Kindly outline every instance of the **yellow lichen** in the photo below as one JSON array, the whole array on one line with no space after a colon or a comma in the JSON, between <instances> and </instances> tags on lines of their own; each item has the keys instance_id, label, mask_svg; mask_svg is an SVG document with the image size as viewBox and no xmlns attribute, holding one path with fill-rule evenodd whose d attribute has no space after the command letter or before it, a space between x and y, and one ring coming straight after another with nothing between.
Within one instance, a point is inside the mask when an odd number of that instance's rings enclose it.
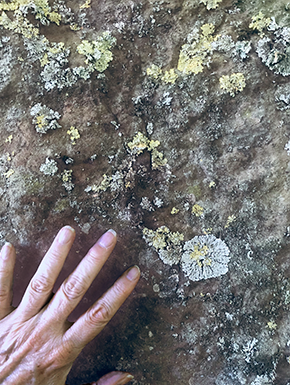
<instances>
[{"instance_id":1,"label":"yellow lichen","mask_svg":"<svg viewBox=\"0 0 290 385\"><path fill-rule=\"evenodd\" d=\"M173 207L171 211L171 213L172 215L177 214L180 210L175 207Z\"/></svg>"},{"instance_id":2,"label":"yellow lichen","mask_svg":"<svg viewBox=\"0 0 290 385\"><path fill-rule=\"evenodd\" d=\"M3 173L3 176L6 177L7 180L11 175L13 175L15 171L12 169L9 170L5 173Z\"/></svg>"},{"instance_id":3,"label":"yellow lichen","mask_svg":"<svg viewBox=\"0 0 290 385\"><path fill-rule=\"evenodd\" d=\"M245 88L246 84L244 76L242 73L234 73L229 76L230 75L225 75L220 78L219 80L221 89L223 89L228 92L229 92L232 97L234 97L238 91L239 92L240 92Z\"/></svg>"},{"instance_id":4,"label":"yellow lichen","mask_svg":"<svg viewBox=\"0 0 290 385\"><path fill-rule=\"evenodd\" d=\"M194 249L192 253L190 254L190 258L196 261L197 265L201 268L204 266L210 266L212 261L211 260L210 258L205 258L205 257L208 253L208 248L205 244L203 247L200 247L200 245L194 245Z\"/></svg>"},{"instance_id":5,"label":"yellow lichen","mask_svg":"<svg viewBox=\"0 0 290 385\"><path fill-rule=\"evenodd\" d=\"M236 219L236 216L234 215L232 215L228 217L227 222L225 226L225 228L228 228L232 222L233 223Z\"/></svg>"},{"instance_id":6,"label":"yellow lichen","mask_svg":"<svg viewBox=\"0 0 290 385\"><path fill-rule=\"evenodd\" d=\"M6 143L11 143L13 139L13 135L12 134L8 136L5 140Z\"/></svg>"},{"instance_id":7,"label":"yellow lichen","mask_svg":"<svg viewBox=\"0 0 290 385\"><path fill-rule=\"evenodd\" d=\"M192 213L196 215L195 216L199 217L203 215L204 210L203 207L199 206L201 205L195 204L192 208Z\"/></svg>"},{"instance_id":8,"label":"yellow lichen","mask_svg":"<svg viewBox=\"0 0 290 385\"><path fill-rule=\"evenodd\" d=\"M174 84L178 77L178 75L176 74L174 69L170 69L169 71L164 71L166 72L162 75L161 79L164 83L168 84L169 83Z\"/></svg>"},{"instance_id":9,"label":"yellow lichen","mask_svg":"<svg viewBox=\"0 0 290 385\"><path fill-rule=\"evenodd\" d=\"M155 79L157 79L161 77L162 75L162 69L159 67L153 64L152 65L152 66L148 68L147 69L146 71L147 75Z\"/></svg>"},{"instance_id":10,"label":"yellow lichen","mask_svg":"<svg viewBox=\"0 0 290 385\"><path fill-rule=\"evenodd\" d=\"M217 8L219 5L219 3L223 0L200 0L200 3L202 3L206 6L208 10Z\"/></svg>"},{"instance_id":11,"label":"yellow lichen","mask_svg":"<svg viewBox=\"0 0 290 385\"><path fill-rule=\"evenodd\" d=\"M80 9L90 8L91 6L91 0L86 0L86 1L82 6L81 4Z\"/></svg>"},{"instance_id":12,"label":"yellow lichen","mask_svg":"<svg viewBox=\"0 0 290 385\"><path fill-rule=\"evenodd\" d=\"M145 135L140 132L138 132L131 142L127 143L129 148L133 154L137 155L141 154L144 150L149 150L147 151L151 152L151 157L152 169L157 169L163 166L167 163L167 160L161 152L156 149L160 145L160 141L149 140Z\"/></svg>"},{"instance_id":13,"label":"yellow lichen","mask_svg":"<svg viewBox=\"0 0 290 385\"><path fill-rule=\"evenodd\" d=\"M2 1L0 3L0 12L2 11L0 18L0 24L6 29L12 30L23 35L28 38L39 35L39 27L32 24L27 17L27 11L29 8L34 15L36 20L38 19L44 24L51 22L55 22L58 26L61 20L61 15L54 11L52 11L47 0L14 0L10 2ZM6 12L13 12L12 19L9 18Z\"/></svg>"},{"instance_id":14,"label":"yellow lichen","mask_svg":"<svg viewBox=\"0 0 290 385\"><path fill-rule=\"evenodd\" d=\"M181 49L179 57L178 65L177 69L182 72L186 74L191 73L197 74L203 71L204 66L206 63L209 55L212 51L212 43L220 36L213 36L215 29L214 24L206 24L201 27L201 34L197 34L192 43L188 44L184 44Z\"/></svg>"},{"instance_id":15,"label":"yellow lichen","mask_svg":"<svg viewBox=\"0 0 290 385\"><path fill-rule=\"evenodd\" d=\"M269 26L271 22L271 20L270 18L266 18L264 14L260 11L258 15L252 17L252 21L249 25L249 28L256 30L263 36L263 30Z\"/></svg>"},{"instance_id":16,"label":"yellow lichen","mask_svg":"<svg viewBox=\"0 0 290 385\"><path fill-rule=\"evenodd\" d=\"M70 139L71 139L73 145L77 144L76 143L75 141L80 138L80 136L79 132L75 127L71 126L69 130L67 130L67 134L70 135Z\"/></svg>"},{"instance_id":17,"label":"yellow lichen","mask_svg":"<svg viewBox=\"0 0 290 385\"><path fill-rule=\"evenodd\" d=\"M150 242L155 249L158 250L167 248L170 244L171 243L174 245L179 245L181 241L185 240L184 239L184 235L182 233L176 232L171 232L168 227L164 226L158 227L155 231L150 229L146 228L143 229L143 235L148 239L150 239Z\"/></svg>"},{"instance_id":18,"label":"yellow lichen","mask_svg":"<svg viewBox=\"0 0 290 385\"><path fill-rule=\"evenodd\" d=\"M267 324L267 327L271 330L275 330L277 328L277 324L275 322L271 321L270 320Z\"/></svg>"}]
</instances>

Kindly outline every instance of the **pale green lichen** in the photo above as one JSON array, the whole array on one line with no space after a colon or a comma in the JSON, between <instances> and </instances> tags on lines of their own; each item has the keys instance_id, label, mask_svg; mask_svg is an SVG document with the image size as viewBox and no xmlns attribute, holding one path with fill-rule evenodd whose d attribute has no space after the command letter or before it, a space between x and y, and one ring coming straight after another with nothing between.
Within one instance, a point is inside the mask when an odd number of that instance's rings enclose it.
<instances>
[{"instance_id":1,"label":"pale green lichen","mask_svg":"<svg viewBox=\"0 0 290 385\"><path fill-rule=\"evenodd\" d=\"M233 98L237 92L240 92L245 88L246 84L244 76L242 73L234 73L229 76L230 75L225 75L220 78L220 80L219 78L221 90L222 89L230 93L230 94Z\"/></svg>"},{"instance_id":2,"label":"pale green lichen","mask_svg":"<svg viewBox=\"0 0 290 385\"><path fill-rule=\"evenodd\" d=\"M227 220L225 227L225 228L229 228L232 223L236 220L236 216L234 215L232 215L228 217Z\"/></svg>"},{"instance_id":3,"label":"pale green lichen","mask_svg":"<svg viewBox=\"0 0 290 385\"><path fill-rule=\"evenodd\" d=\"M90 68L90 66L95 70L102 72L108 68L109 64L113 59L113 55L111 51L112 47L116 44L116 38L111 36L110 32L105 32L95 40L90 42L84 39L81 44L77 46L77 51L80 55L84 55L86 57L85 62Z\"/></svg>"},{"instance_id":4,"label":"pale green lichen","mask_svg":"<svg viewBox=\"0 0 290 385\"><path fill-rule=\"evenodd\" d=\"M0 18L0 24L6 29L12 30L28 38L39 35L39 27L31 23L27 15L29 11L35 16L35 19L39 20L43 25L47 25L51 22L55 22L58 26L62 18L60 14L52 10L47 0L14 0L8 3L3 1L0 2L0 12L2 11ZM7 11L14 14L11 20L7 14Z\"/></svg>"},{"instance_id":5,"label":"pale green lichen","mask_svg":"<svg viewBox=\"0 0 290 385\"><path fill-rule=\"evenodd\" d=\"M99 185L93 184L95 185L88 186L86 187L85 192L91 192L98 193L102 191L106 191L110 186L111 180L112 182L112 177L108 176L105 174L103 174L103 179Z\"/></svg>"},{"instance_id":6,"label":"pale green lichen","mask_svg":"<svg viewBox=\"0 0 290 385\"><path fill-rule=\"evenodd\" d=\"M263 36L263 31L270 25L271 21L271 19L270 18L266 18L264 14L263 14L261 10L258 15L252 17L252 21L249 25L249 28L256 30Z\"/></svg>"},{"instance_id":7,"label":"pale green lichen","mask_svg":"<svg viewBox=\"0 0 290 385\"><path fill-rule=\"evenodd\" d=\"M161 68L153 64L151 67L147 68L146 72L148 76L156 80L161 80L163 83L168 84L174 84L176 81L178 77L174 69L167 70L163 72Z\"/></svg>"},{"instance_id":8,"label":"pale green lichen","mask_svg":"<svg viewBox=\"0 0 290 385\"><path fill-rule=\"evenodd\" d=\"M173 215L177 214L180 210L175 207L173 207L171 211L172 216Z\"/></svg>"},{"instance_id":9,"label":"pale green lichen","mask_svg":"<svg viewBox=\"0 0 290 385\"><path fill-rule=\"evenodd\" d=\"M222 0L200 0L200 3L202 3L207 6L206 7L208 10L217 8L218 7L220 2L222 2Z\"/></svg>"},{"instance_id":10,"label":"pale green lichen","mask_svg":"<svg viewBox=\"0 0 290 385\"><path fill-rule=\"evenodd\" d=\"M57 112L40 103L38 103L32 107L30 111L31 116L35 117L32 119L32 123L36 125L35 126L37 132L43 134L47 133L48 130L53 129L53 130L61 127L57 120L61 118L61 115Z\"/></svg>"},{"instance_id":11,"label":"pale green lichen","mask_svg":"<svg viewBox=\"0 0 290 385\"><path fill-rule=\"evenodd\" d=\"M143 237L149 245L154 247L162 261L166 264L172 265L178 263L180 259L180 255L182 248L181 243L184 239L184 234L177 232L171 232L168 227L162 226L154 230L156 231L146 228L143 229Z\"/></svg>"},{"instance_id":12,"label":"pale green lichen","mask_svg":"<svg viewBox=\"0 0 290 385\"><path fill-rule=\"evenodd\" d=\"M162 69L154 64L153 63L151 67L147 68L146 72L148 76L152 77L153 79L157 79L161 78L162 74Z\"/></svg>"},{"instance_id":13,"label":"pale green lichen","mask_svg":"<svg viewBox=\"0 0 290 385\"><path fill-rule=\"evenodd\" d=\"M80 135L78 129L73 126L72 125L68 131L67 129L67 133L70 137L70 141L71 140L73 145L77 144L76 143L76 140L80 138Z\"/></svg>"},{"instance_id":14,"label":"pale green lichen","mask_svg":"<svg viewBox=\"0 0 290 385\"><path fill-rule=\"evenodd\" d=\"M199 206L201 205L195 204L192 208L192 212L195 216L200 217L202 216L204 211L203 207Z\"/></svg>"},{"instance_id":15,"label":"pale green lichen","mask_svg":"<svg viewBox=\"0 0 290 385\"><path fill-rule=\"evenodd\" d=\"M12 169L9 169L7 172L3 173L3 176L7 179L15 173L16 172Z\"/></svg>"},{"instance_id":16,"label":"pale green lichen","mask_svg":"<svg viewBox=\"0 0 290 385\"><path fill-rule=\"evenodd\" d=\"M186 74L191 73L197 74L203 71L205 65L209 63L210 59L210 55L212 52L212 43L217 40L219 36L213 36L215 29L214 24L206 24L201 27L201 33L198 32L198 30L194 30L188 37L188 43L183 45L180 52L177 69L182 72Z\"/></svg>"},{"instance_id":17,"label":"pale green lichen","mask_svg":"<svg viewBox=\"0 0 290 385\"><path fill-rule=\"evenodd\" d=\"M170 69L170 70L164 72L164 73L161 78L161 79L164 83L169 84L167 83L173 84L175 83L178 77L178 75L176 74L174 69Z\"/></svg>"},{"instance_id":18,"label":"pale green lichen","mask_svg":"<svg viewBox=\"0 0 290 385\"><path fill-rule=\"evenodd\" d=\"M138 132L131 142L128 143L128 148L130 149L131 153L132 154L137 155L141 154L144 150L149 150L147 151L151 152L151 157L152 169L157 169L166 165L167 164L167 160L161 152L157 150L157 148L160 144L161 143L157 140L158 141L151 140L145 136L145 135L140 132Z\"/></svg>"}]
</instances>

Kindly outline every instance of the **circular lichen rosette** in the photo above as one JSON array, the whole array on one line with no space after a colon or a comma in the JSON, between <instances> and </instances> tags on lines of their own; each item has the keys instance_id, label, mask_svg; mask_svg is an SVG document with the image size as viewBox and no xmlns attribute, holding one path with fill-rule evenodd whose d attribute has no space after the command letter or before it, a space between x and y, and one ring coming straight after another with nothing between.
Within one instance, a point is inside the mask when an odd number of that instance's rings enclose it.
<instances>
[{"instance_id":1,"label":"circular lichen rosette","mask_svg":"<svg viewBox=\"0 0 290 385\"><path fill-rule=\"evenodd\" d=\"M199 280L217 277L227 273L228 269L228 263L230 259L229 255L230 251L226 244L222 240L217 238L213 235L206 235L204 236L196 236L184 244L182 257L181 258L181 265L184 272L192 281L199 281Z\"/></svg>"}]
</instances>

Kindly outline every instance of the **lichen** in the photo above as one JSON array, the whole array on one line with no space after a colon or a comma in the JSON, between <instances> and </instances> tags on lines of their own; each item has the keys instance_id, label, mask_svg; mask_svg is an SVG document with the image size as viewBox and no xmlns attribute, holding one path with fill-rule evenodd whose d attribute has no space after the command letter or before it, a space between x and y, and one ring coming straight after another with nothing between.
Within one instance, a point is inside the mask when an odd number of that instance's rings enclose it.
<instances>
[{"instance_id":1,"label":"lichen","mask_svg":"<svg viewBox=\"0 0 290 385\"><path fill-rule=\"evenodd\" d=\"M290 76L290 27L281 27L276 24L275 23L271 29L272 35L270 38L269 36L261 38L258 42L257 47L257 53L260 58L265 65L276 74L279 74L283 76Z\"/></svg>"},{"instance_id":2,"label":"lichen","mask_svg":"<svg viewBox=\"0 0 290 385\"><path fill-rule=\"evenodd\" d=\"M207 235L203 236L197 236L186 242L185 243L183 249L183 253L181 257L181 265L184 272L191 280L196 281L220 276L227 273L228 269L228 263L230 259L229 255L230 251L226 244L222 240L217 238L213 235Z\"/></svg>"},{"instance_id":3,"label":"lichen","mask_svg":"<svg viewBox=\"0 0 290 385\"><path fill-rule=\"evenodd\" d=\"M67 129L67 133L70 137L70 139L73 145L77 144L76 143L76 140L80 138L80 135L78 129L73 126L72 125L68 131Z\"/></svg>"},{"instance_id":4,"label":"lichen","mask_svg":"<svg viewBox=\"0 0 290 385\"><path fill-rule=\"evenodd\" d=\"M35 128L37 132L43 134L47 133L47 131L51 129L54 130L61 127L57 120L61 118L61 115L57 112L40 103L35 104L30 110L30 114L34 117L32 121L33 124L35 124Z\"/></svg>"},{"instance_id":5,"label":"lichen","mask_svg":"<svg viewBox=\"0 0 290 385\"><path fill-rule=\"evenodd\" d=\"M246 84L244 76L242 73L234 73L230 75L223 75L219 80L221 89L222 89L230 93L230 94L233 98L236 94L236 93L240 92L245 88Z\"/></svg>"},{"instance_id":6,"label":"lichen","mask_svg":"<svg viewBox=\"0 0 290 385\"><path fill-rule=\"evenodd\" d=\"M167 164L167 160L164 156L162 152L158 151L157 148L160 144L158 140L156 141L148 139L145 135L140 132L138 132L135 136L131 142L128 142L128 147L130 150L131 154L136 155L137 155L141 154L144 150L148 150L151 154L151 159L152 169L158 169L166 165Z\"/></svg>"},{"instance_id":7,"label":"lichen","mask_svg":"<svg viewBox=\"0 0 290 385\"><path fill-rule=\"evenodd\" d=\"M98 193L102 191L106 191L110 186L111 180L112 182L112 177L108 176L105 174L103 174L103 179L99 185L94 184L86 187L85 192L91 192Z\"/></svg>"},{"instance_id":8,"label":"lichen","mask_svg":"<svg viewBox=\"0 0 290 385\"><path fill-rule=\"evenodd\" d=\"M200 0L200 3L202 3L207 6L206 7L208 10L217 8L218 7L220 2L222 2L222 0Z\"/></svg>"},{"instance_id":9,"label":"lichen","mask_svg":"<svg viewBox=\"0 0 290 385\"><path fill-rule=\"evenodd\" d=\"M96 41L91 41L83 40L81 44L77 46L77 51L80 55L84 55L86 57L85 62L88 66L88 67L101 72L105 71L108 68L109 64L113 59L113 55L111 51L112 47L116 44L116 37L111 36L110 32L106 31L102 35L98 37Z\"/></svg>"},{"instance_id":10,"label":"lichen","mask_svg":"<svg viewBox=\"0 0 290 385\"><path fill-rule=\"evenodd\" d=\"M230 227L230 226L234 221L235 223L236 217L235 215L232 215L228 217L227 220L225 227L225 229Z\"/></svg>"},{"instance_id":11,"label":"lichen","mask_svg":"<svg viewBox=\"0 0 290 385\"><path fill-rule=\"evenodd\" d=\"M171 211L172 216L173 215L177 214L180 210L175 207L173 207Z\"/></svg>"},{"instance_id":12,"label":"lichen","mask_svg":"<svg viewBox=\"0 0 290 385\"><path fill-rule=\"evenodd\" d=\"M249 28L256 30L263 36L263 31L270 25L271 21L271 19L270 18L266 18L264 14L263 14L261 10L258 15L252 17L252 21L249 25Z\"/></svg>"},{"instance_id":13,"label":"lichen","mask_svg":"<svg viewBox=\"0 0 290 385\"><path fill-rule=\"evenodd\" d=\"M201 205L195 204L192 208L192 212L195 216L200 217L202 216L204 211L203 207L199 206Z\"/></svg>"},{"instance_id":14,"label":"lichen","mask_svg":"<svg viewBox=\"0 0 290 385\"><path fill-rule=\"evenodd\" d=\"M213 49L211 44L220 36L213 36L215 29L214 24L204 24L201 28L201 32L200 34L196 28L188 37L188 43L183 45L180 52L177 69L182 72L186 74L191 73L197 74L203 71L205 65L209 64L210 60L210 55Z\"/></svg>"},{"instance_id":15,"label":"lichen","mask_svg":"<svg viewBox=\"0 0 290 385\"><path fill-rule=\"evenodd\" d=\"M73 170L69 170L65 169L61 175L62 181L63 182L62 185L64 186L66 190L70 192L74 187L74 185L72 181L72 176Z\"/></svg>"},{"instance_id":16,"label":"lichen","mask_svg":"<svg viewBox=\"0 0 290 385\"><path fill-rule=\"evenodd\" d=\"M161 78L162 74L162 69L156 65L154 64L152 64L151 67L147 68L146 72L148 76L152 77L153 79L157 79Z\"/></svg>"},{"instance_id":17,"label":"lichen","mask_svg":"<svg viewBox=\"0 0 290 385\"><path fill-rule=\"evenodd\" d=\"M167 226L161 226L154 231L145 227L143 230L143 237L148 244L153 247L157 251L160 258L165 264L173 265L178 263L180 260L180 256L182 249L181 243L184 239L184 234L177 232L171 232Z\"/></svg>"},{"instance_id":18,"label":"lichen","mask_svg":"<svg viewBox=\"0 0 290 385\"><path fill-rule=\"evenodd\" d=\"M7 172L3 173L3 176L7 179L15 173L16 172L12 169L9 169Z\"/></svg>"},{"instance_id":19,"label":"lichen","mask_svg":"<svg viewBox=\"0 0 290 385\"><path fill-rule=\"evenodd\" d=\"M56 163L56 161L52 159L46 158L46 159L45 163L40 166L40 171L46 175L50 175L51 176L55 175L58 171L57 161Z\"/></svg>"}]
</instances>

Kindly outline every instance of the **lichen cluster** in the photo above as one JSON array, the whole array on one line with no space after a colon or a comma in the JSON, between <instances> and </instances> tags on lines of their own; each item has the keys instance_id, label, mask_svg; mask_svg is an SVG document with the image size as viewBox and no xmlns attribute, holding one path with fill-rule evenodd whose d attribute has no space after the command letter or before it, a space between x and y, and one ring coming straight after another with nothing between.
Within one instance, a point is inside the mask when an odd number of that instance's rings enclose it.
<instances>
[{"instance_id":1,"label":"lichen cluster","mask_svg":"<svg viewBox=\"0 0 290 385\"><path fill-rule=\"evenodd\" d=\"M165 264L173 265L178 263L180 260L180 256L182 249L182 242L184 239L184 235L178 232L171 232L168 227L162 226L154 231L145 227L143 230L143 237L148 244L153 247L157 251L160 258Z\"/></svg>"},{"instance_id":2,"label":"lichen cluster","mask_svg":"<svg viewBox=\"0 0 290 385\"><path fill-rule=\"evenodd\" d=\"M160 144L160 143L157 139L156 141L148 139L145 135L140 132L138 132L131 142L128 142L128 147L132 155L137 155L141 154L144 150L151 152L151 157L152 169L158 169L163 166L167 165L167 160L164 156L162 152L158 151L157 148Z\"/></svg>"},{"instance_id":3,"label":"lichen cluster","mask_svg":"<svg viewBox=\"0 0 290 385\"><path fill-rule=\"evenodd\" d=\"M30 109L30 113L33 118L32 122L35 126L36 131L41 134L45 134L49 130L54 130L58 128L61 128L61 126L58 122L58 121L61 117L61 116L58 112L53 110L49 108L45 105L40 104L42 103L37 103Z\"/></svg>"},{"instance_id":4,"label":"lichen cluster","mask_svg":"<svg viewBox=\"0 0 290 385\"><path fill-rule=\"evenodd\" d=\"M219 80L221 89L222 89L230 93L230 94L233 98L236 94L236 93L240 92L245 88L246 84L244 76L242 73L234 73L230 75L223 75Z\"/></svg>"},{"instance_id":5,"label":"lichen cluster","mask_svg":"<svg viewBox=\"0 0 290 385\"><path fill-rule=\"evenodd\" d=\"M212 52L212 43L217 40L218 36L214 36L215 28L213 24L204 24L201 28L201 33L196 28L188 37L188 43L183 45L180 52L179 57L177 69L181 72L186 74L191 73L197 74L203 71L205 65L209 64L210 60L210 56Z\"/></svg>"},{"instance_id":6,"label":"lichen cluster","mask_svg":"<svg viewBox=\"0 0 290 385\"><path fill-rule=\"evenodd\" d=\"M216 277L226 274L228 270L229 257L230 251L225 242L211 234L209 235L196 236L188 241L184 242L184 235L178 232L171 232L167 226L161 226L154 231L145 227L143 230L143 237L148 244L154 247L162 261L166 264L172 265L180 263L182 269L184 273L190 280L195 281Z\"/></svg>"}]
</instances>

